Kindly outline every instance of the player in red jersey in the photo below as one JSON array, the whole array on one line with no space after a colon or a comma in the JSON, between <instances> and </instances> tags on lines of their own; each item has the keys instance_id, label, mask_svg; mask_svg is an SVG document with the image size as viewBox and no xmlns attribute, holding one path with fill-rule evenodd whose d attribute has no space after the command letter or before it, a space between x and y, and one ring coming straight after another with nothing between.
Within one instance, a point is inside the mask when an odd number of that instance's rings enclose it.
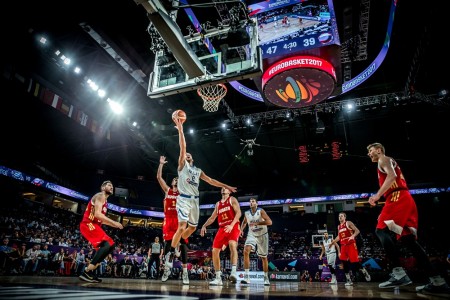
<instances>
[{"instance_id":1,"label":"player in red jersey","mask_svg":"<svg viewBox=\"0 0 450 300\"><path fill-rule=\"evenodd\" d=\"M104 181L101 186L101 192L95 194L90 200L87 206L80 224L80 231L83 237L89 241L96 250L95 254L91 261L84 271L79 277L82 280L93 283L98 283L102 281L93 272L107 256L110 253L114 250L115 244L111 237L108 236L102 228L103 224L117 228L124 229L121 223L114 221L106 216L107 208L107 199L113 192L114 188L111 181Z\"/></svg>"},{"instance_id":2,"label":"player in red jersey","mask_svg":"<svg viewBox=\"0 0 450 300\"><path fill-rule=\"evenodd\" d=\"M236 270L238 258L238 254L237 247L240 234L240 225L239 220L241 216L240 206L236 198L230 195L230 190L226 188L222 188L221 191L222 196L221 200L216 203L215 208L212 214L204 224L201 229L201 237L206 233L206 227L214 222L217 217L219 228L214 239L212 252L214 269L215 269L215 279L208 284L213 285L223 285L221 277L220 252L228 245L230 249L230 258L232 265L230 280L232 283L236 283L237 279Z\"/></svg>"},{"instance_id":3,"label":"player in red jersey","mask_svg":"<svg viewBox=\"0 0 450 300\"><path fill-rule=\"evenodd\" d=\"M373 143L367 146L368 155L372 161L378 164L377 170L379 182L379 189L376 194L372 195L368 201L374 207L381 197L385 197L385 203L379 216L376 228L376 233L380 241L393 268L390 279L380 284L379 288L387 288L396 287L412 283L412 282L400 264L400 253L396 244L396 240L392 237L391 232L395 233L397 240L401 240L404 245L410 248L422 270L426 271L430 279L430 283L426 285L416 287L416 292L429 293L441 293L450 294L450 289L448 285L445 281L432 266L425 251L417 241L418 219L418 211L414 200L410 193L404 176L397 162L392 158L385 155L385 149L383 145L379 143Z\"/></svg>"},{"instance_id":4,"label":"player in red jersey","mask_svg":"<svg viewBox=\"0 0 450 300\"><path fill-rule=\"evenodd\" d=\"M176 208L176 203L179 192L177 187L178 181L178 177L173 177L170 188L162 177L162 168L167 162L165 156L160 156L160 161L157 173L157 179L165 195L163 206L164 206L164 219L162 231L163 231L164 247L163 253L166 253L170 251L171 243L172 239L178 228L178 218ZM188 274L187 265L187 249L186 240L181 239L180 242L181 258L183 270L183 283L185 284L189 284L189 277L184 274ZM167 281L171 272L170 269L165 266L162 278L163 282Z\"/></svg>"},{"instance_id":5,"label":"player in red jersey","mask_svg":"<svg viewBox=\"0 0 450 300\"><path fill-rule=\"evenodd\" d=\"M362 272L365 277L366 281L370 281L371 277L365 268L361 266L359 260L359 256L355 238L360 232L353 222L346 220L346 214L342 211L339 215L339 219L338 232L337 236L330 245L331 246L335 244L340 240L340 254L339 258L343 264L346 278L347 282L346 281L345 286L352 286L353 284L349 272L350 270L354 271L358 270Z\"/></svg>"}]
</instances>

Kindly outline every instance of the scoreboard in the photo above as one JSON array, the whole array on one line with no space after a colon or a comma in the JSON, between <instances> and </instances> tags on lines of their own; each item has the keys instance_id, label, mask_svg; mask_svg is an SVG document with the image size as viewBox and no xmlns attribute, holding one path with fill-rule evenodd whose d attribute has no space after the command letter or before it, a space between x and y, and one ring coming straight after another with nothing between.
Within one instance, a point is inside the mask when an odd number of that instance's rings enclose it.
<instances>
[{"instance_id":1,"label":"scoreboard","mask_svg":"<svg viewBox=\"0 0 450 300\"><path fill-rule=\"evenodd\" d=\"M340 45L337 27L334 8L332 0L272 0L256 3L248 6L249 12L249 16L257 22L258 26L258 43L262 51L263 58L275 57L298 53L302 51L326 46L334 44Z\"/></svg>"}]
</instances>

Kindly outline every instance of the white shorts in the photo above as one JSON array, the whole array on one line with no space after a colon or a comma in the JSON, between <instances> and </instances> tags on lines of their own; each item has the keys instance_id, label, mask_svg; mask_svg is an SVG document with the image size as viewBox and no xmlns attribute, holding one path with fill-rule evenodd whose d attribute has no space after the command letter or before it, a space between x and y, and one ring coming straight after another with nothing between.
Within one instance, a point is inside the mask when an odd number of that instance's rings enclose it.
<instances>
[{"instance_id":1,"label":"white shorts","mask_svg":"<svg viewBox=\"0 0 450 300\"><path fill-rule=\"evenodd\" d=\"M328 254L326 254L327 260L327 264L333 267L334 269L336 262L336 252L332 252Z\"/></svg>"},{"instance_id":2,"label":"white shorts","mask_svg":"<svg viewBox=\"0 0 450 300\"><path fill-rule=\"evenodd\" d=\"M189 196L180 194L177 198L176 208L179 222L187 222L191 226L197 227L199 219L199 196Z\"/></svg>"},{"instance_id":3,"label":"white shorts","mask_svg":"<svg viewBox=\"0 0 450 300\"><path fill-rule=\"evenodd\" d=\"M256 252L259 257L267 257L268 253L269 244L269 240L268 233L264 234L260 236L256 236L256 237L249 233L245 242L245 246L250 245L251 245L254 251L256 247Z\"/></svg>"}]
</instances>

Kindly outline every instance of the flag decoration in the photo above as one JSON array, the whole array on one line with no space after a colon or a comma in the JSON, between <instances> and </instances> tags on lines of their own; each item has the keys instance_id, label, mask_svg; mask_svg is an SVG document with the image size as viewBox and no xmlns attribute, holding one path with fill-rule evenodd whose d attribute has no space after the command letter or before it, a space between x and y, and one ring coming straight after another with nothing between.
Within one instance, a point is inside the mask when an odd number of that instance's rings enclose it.
<instances>
[{"instance_id":1,"label":"flag decoration","mask_svg":"<svg viewBox=\"0 0 450 300\"><path fill-rule=\"evenodd\" d=\"M110 141L111 137L110 130L102 126L96 121L83 111L72 105L69 101L65 100L50 89L42 85L34 79L30 78L28 82L27 88L27 92L31 94L39 99L46 104L56 109L68 117L74 120L82 126L86 127L92 132L99 135L104 137ZM21 79L21 76L17 77Z\"/></svg>"},{"instance_id":2,"label":"flag decoration","mask_svg":"<svg viewBox=\"0 0 450 300\"><path fill-rule=\"evenodd\" d=\"M31 79L28 85L27 91L33 95L33 96L38 97L39 97L40 93L42 89L39 83Z\"/></svg>"},{"instance_id":3,"label":"flag decoration","mask_svg":"<svg viewBox=\"0 0 450 300\"><path fill-rule=\"evenodd\" d=\"M70 103L66 102L67 101L62 100L62 103L60 109L59 109L61 113L62 113L67 116L68 116L70 109L70 105L71 107Z\"/></svg>"},{"instance_id":4,"label":"flag decoration","mask_svg":"<svg viewBox=\"0 0 450 300\"><path fill-rule=\"evenodd\" d=\"M52 102L51 106L59 110L61 109L62 102L62 98L59 95L55 94L54 95L52 101Z\"/></svg>"}]
</instances>

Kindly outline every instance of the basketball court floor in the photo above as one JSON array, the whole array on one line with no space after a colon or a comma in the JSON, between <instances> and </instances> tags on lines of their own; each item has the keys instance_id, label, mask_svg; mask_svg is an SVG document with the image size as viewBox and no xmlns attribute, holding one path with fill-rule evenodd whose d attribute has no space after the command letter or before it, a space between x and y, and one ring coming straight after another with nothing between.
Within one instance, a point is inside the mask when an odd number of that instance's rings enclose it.
<instances>
[{"instance_id":1,"label":"basketball court floor","mask_svg":"<svg viewBox=\"0 0 450 300\"><path fill-rule=\"evenodd\" d=\"M319 21L309 20L303 20L301 24L299 23L299 19L295 18L289 18L289 25L283 25L280 19L276 22L271 22L264 24L260 25L258 34L259 40L266 42L273 41L285 36L296 33L303 29L319 24Z\"/></svg>"},{"instance_id":2,"label":"basketball court floor","mask_svg":"<svg viewBox=\"0 0 450 300\"><path fill-rule=\"evenodd\" d=\"M265 286L261 284L251 284L247 286L226 282L220 287L209 286L206 281L192 280L189 286L182 284L181 280L170 280L164 283L156 280L104 278L102 283L86 283L81 281L76 277L7 276L1 276L0 281L0 299L18 299L23 300L50 299L54 300L61 299L93 300L102 299L106 300L113 299L168 299L172 300L181 299L292 299L296 298L311 299L342 299L346 298L359 299L448 299L448 297L440 296L433 296L417 294L413 285L394 289L378 289L378 283L356 283L352 288L346 288L343 283L333 286L328 283L312 283L272 282L270 286Z\"/></svg>"}]
</instances>

